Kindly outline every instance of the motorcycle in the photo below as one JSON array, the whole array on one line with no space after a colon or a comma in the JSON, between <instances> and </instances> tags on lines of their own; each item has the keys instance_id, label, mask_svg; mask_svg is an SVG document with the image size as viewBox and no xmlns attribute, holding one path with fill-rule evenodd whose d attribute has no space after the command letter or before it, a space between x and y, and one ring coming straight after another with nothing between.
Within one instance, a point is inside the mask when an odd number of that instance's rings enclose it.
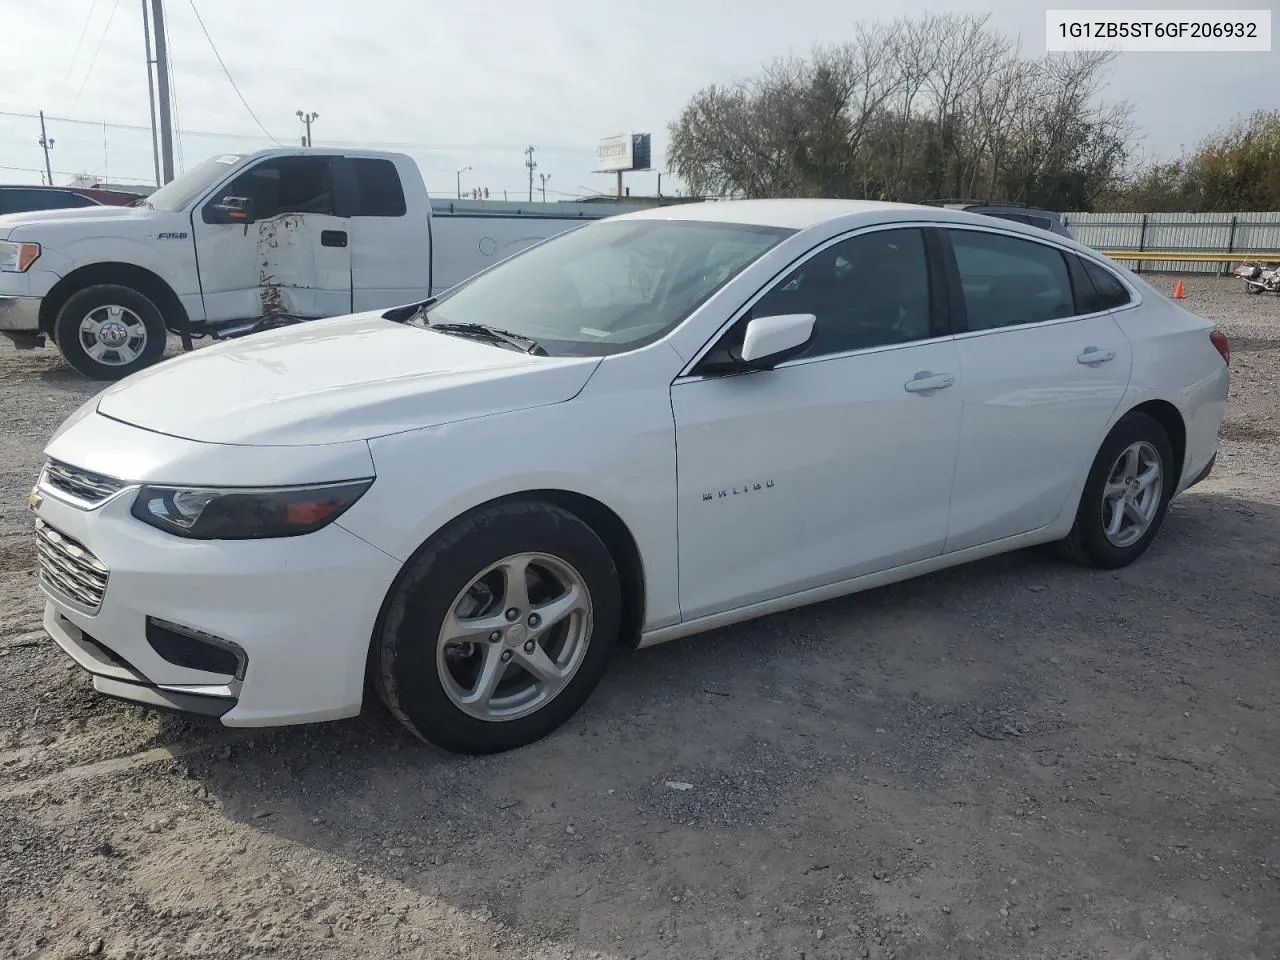
<instances>
[{"instance_id":1,"label":"motorcycle","mask_svg":"<svg viewBox=\"0 0 1280 960\"><path fill-rule=\"evenodd\" d=\"M1260 294L1264 292L1275 293L1280 293L1280 265L1274 264L1265 264L1258 262L1244 262L1232 271L1233 275L1243 280L1246 285L1246 292L1250 294Z\"/></svg>"}]
</instances>

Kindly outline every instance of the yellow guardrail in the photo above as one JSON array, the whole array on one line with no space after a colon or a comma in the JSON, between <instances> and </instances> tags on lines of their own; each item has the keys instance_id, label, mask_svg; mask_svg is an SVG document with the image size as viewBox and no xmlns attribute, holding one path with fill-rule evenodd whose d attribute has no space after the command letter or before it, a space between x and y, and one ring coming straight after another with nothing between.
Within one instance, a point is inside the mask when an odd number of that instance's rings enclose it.
<instances>
[{"instance_id":1,"label":"yellow guardrail","mask_svg":"<svg viewBox=\"0 0 1280 960\"><path fill-rule=\"evenodd\" d=\"M1151 261L1172 261L1222 263L1237 262L1280 262L1280 253L1236 253L1157 251L1098 251L1112 260Z\"/></svg>"}]
</instances>

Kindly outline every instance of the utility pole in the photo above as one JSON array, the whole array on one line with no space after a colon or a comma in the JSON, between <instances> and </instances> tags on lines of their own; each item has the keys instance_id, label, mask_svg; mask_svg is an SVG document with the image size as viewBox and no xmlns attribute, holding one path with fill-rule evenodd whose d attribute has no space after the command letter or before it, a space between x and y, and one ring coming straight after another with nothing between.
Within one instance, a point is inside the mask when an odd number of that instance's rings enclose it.
<instances>
[{"instance_id":1,"label":"utility pole","mask_svg":"<svg viewBox=\"0 0 1280 960\"><path fill-rule=\"evenodd\" d=\"M532 203L533 191L533 183L534 171L537 167L537 163L533 158L535 147L531 145L526 148L525 153L527 158L525 164L528 169L528 175L529 191L528 200Z\"/></svg>"},{"instance_id":2,"label":"utility pole","mask_svg":"<svg viewBox=\"0 0 1280 960\"><path fill-rule=\"evenodd\" d=\"M155 89L153 71L152 44L150 26L150 16L148 8L148 0L142 0L142 8L146 54L152 146L155 181L157 187L162 185L161 177L159 145L157 137L156 120Z\"/></svg>"},{"instance_id":3,"label":"utility pole","mask_svg":"<svg viewBox=\"0 0 1280 960\"><path fill-rule=\"evenodd\" d=\"M457 198L462 199L463 197L461 185L461 174L471 170L472 166L465 166L459 169L456 174L457 182Z\"/></svg>"},{"instance_id":4,"label":"utility pole","mask_svg":"<svg viewBox=\"0 0 1280 960\"><path fill-rule=\"evenodd\" d=\"M166 34L164 22L163 0L152 0L152 18L154 26L158 93L158 105L160 116L160 129L162 174L163 182L167 184L173 180L173 149L170 104L170 92Z\"/></svg>"},{"instance_id":5,"label":"utility pole","mask_svg":"<svg viewBox=\"0 0 1280 960\"><path fill-rule=\"evenodd\" d=\"M296 110L296 116L305 124L305 134L302 140L302 145L306 147L312 146L311 127L312 122L318 119L318 113L314 112L306 113L301 110Z\"/></svg>"},{"instance_id":6,"label":"utility pole","mask_svg":"<svg viewBox=\"0 0 1280 960\"><path fill-rule=\"evenodd\" d=\"M543 173L539 175L541 190L541 195L542 202L546 203L546 183L550 178L549 174Z\"/></svg>"},{"instance_id":7,"label":"utility pole","mask_svg":"<svg viewBox=\"0 0 1280 960\"><path fill-rule=\"evenodd\" d=\"M41 135L39 141L44 153L45 167L48 185L52 185L52 176L49 152L54 145L54 140L47 137L46 132L43 110L39 110L41 130Z\"/></svg>"}]
</instances>

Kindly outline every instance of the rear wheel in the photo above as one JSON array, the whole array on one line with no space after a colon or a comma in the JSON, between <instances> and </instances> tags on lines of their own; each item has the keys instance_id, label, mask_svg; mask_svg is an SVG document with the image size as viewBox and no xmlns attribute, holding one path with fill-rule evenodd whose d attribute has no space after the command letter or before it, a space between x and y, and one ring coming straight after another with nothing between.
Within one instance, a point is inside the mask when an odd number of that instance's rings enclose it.
<instances>
[{"instance_id":1,"label":"rear wheel","mask_svg":"<svg viewBox=\"0 0 1280 960\"><path fill-rule=\"evenodd\" d=\"M1161 526L1177 482L1172 446L1167 433L1160 423L1144 413L1129 413L1117 423L1100 448L1087 478L1072 530L1061 544L1064 553L1076 562L1105 569L1119 568L1133 562L1145 552Z\"/></svg>"},{"instance_id":2,"label":"rear wheel","mask_svg":"<svg viewBox=\"0 0 1280 960\"><path fill-rule=\"evenodd\" d=\"M59 311L54 324L54 339L67 363L83 375L96 380L118 380L155 363L164 353L167 331L160 311L150 299L132 288L114 284L101 284L85 288L71 295Z\"/></svg>"},{"instance_id":3,"label":"rear wheel","mask_svg":"<svg viewBox=\"0 0 1280 960\"><path fill-rule=\"evenodd\" d=\"M432 541L408 566L391 594L373 644L373 681L383 701L412 733L444 749L464 753L492 753L528 744L554 731L579 709L601 678L618 638L621 608L619 579L609 550L589 526L565 510L536 500L496 504L460 521Z\"/></svg>"}]
</instances>

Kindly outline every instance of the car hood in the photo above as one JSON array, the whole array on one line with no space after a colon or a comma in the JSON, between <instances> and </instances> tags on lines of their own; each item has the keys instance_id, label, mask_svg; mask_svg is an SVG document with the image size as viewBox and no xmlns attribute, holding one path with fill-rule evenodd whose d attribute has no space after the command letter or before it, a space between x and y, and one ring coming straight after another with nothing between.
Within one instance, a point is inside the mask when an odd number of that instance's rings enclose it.
<instances>
[{"instance_id":1,"label":"car hood","mask_svg":"<svg viewBox=\"0 0 1280 960\"><path fill-rule=\"evenodd\" d=\"M111 205L32 211L0 215L0 229L12 228L38 224L119 220L134 221L157 217L157 212L145 207L127 207Z\"/></svg>"},{"instance_id":2,"label":"car hood","mask_svg":"<svg viewBox=\"0 0 1280 960\"><path fill-rule=\"evenodd\" d=\"M144 370L103 391L96 407L102 415L159 433L210 443L295 446L346 442L565 401L581 391L600 359L535 357L510 349L390 321L373 312L299 324L200 349Z\"/></svg>"}]
</instances>

